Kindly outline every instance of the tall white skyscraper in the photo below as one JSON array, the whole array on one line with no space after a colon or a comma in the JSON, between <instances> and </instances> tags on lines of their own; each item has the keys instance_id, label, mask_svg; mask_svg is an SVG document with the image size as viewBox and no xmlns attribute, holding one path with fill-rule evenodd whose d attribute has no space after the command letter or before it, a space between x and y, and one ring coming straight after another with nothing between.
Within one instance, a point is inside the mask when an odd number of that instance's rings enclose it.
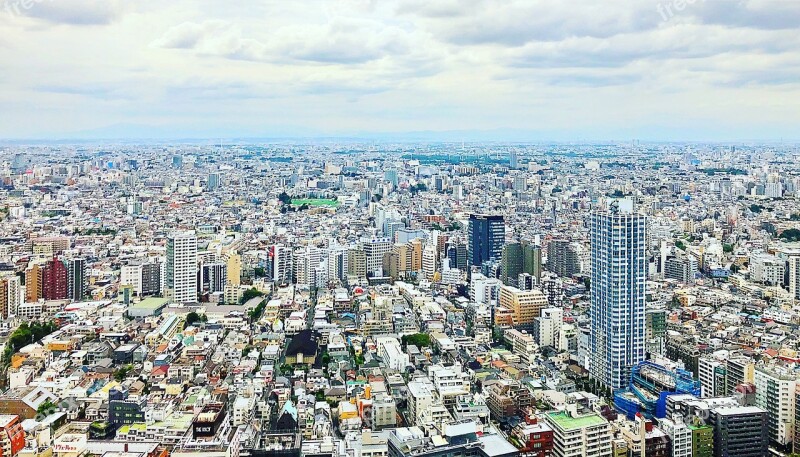
<instances>
[{"instance_id":1,"label":"tall white skyscraper","mask_svg":"<svg viewBox=\"0 0 800 457\"><path fill-rule=\"evenodd\" d=\"M792 250L788 256L787 260L789 271L788 269L789 277L789 290L792 297L796 299L800 299L800 252Z\"/></svg>"},{"instance_id":2,"label":"tall white skyscraper","mask_svg":"<svg viewBox=\"0 0 800 457\"><path fill-rule=\"evenodd\" d=\"M645 359L645 301L647 270L646 241L646 217L635 213L632 201L627 199L610 199L604 209L593 212L591 216L591 307L590 311L591 329L589 343L592 355L590 370L591 375L605 386L614 389L622 388L628 384L631 367Z\"/></svg>"},{"instance_id":3,"label":"tall white skyscraper","mask_svg":"<svg viewBox=\"0 0 800 457\"><path fill-rule=\"evenodd\" d=\"M197 239L195 233L191 232L176 232L169 235L167 239L166 254L166 276L165 293L166 297L176 302L184 303L197 302L197 273L198 269L197 258Z\"/></svg>"}]
</instances>

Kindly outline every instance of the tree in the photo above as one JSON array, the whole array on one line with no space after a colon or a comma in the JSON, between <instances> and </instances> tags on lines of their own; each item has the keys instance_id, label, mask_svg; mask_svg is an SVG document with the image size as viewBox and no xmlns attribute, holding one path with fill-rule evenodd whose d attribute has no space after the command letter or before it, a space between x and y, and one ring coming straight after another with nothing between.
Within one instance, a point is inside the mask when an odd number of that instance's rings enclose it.
<instances>
[{"instance_id":1,"label":"tree","mask_svg":"<svg viewBox=\"0 0 800 457\"><path fill-rule=\"evenodd\" d=\"M254 270L254 274L255 278L261 278L266 277L266 272L265 268L261 267L255 267Z\"/></svg>"},{"instance_id":2,"label":"tree","mask_svg":"<svg viewBox=\"0 0 800 457\"><path fill-rule=\"evenodd\" d=\"M724 244L723 245L723 252L725 253L729 253L733 252L734 248L735 247L731 244L726 243Z\"/></svg>"},{"instance_id":3,"label":"tree","mask_svg":"<svg viewBox=\"0 0 800 457\"><path fill-rule=\"evenodd\" d=\"M122 367L121 367L114 372L113 374L114 378L117 382L121 382L125 379L126 379L128 375L132 369L132 365L126 365Z\"/></svg>"},{"instance_id":4,"label":"tree","mask_svg":"<svg viewBox=\"0 0 800 457\"><path fill-rule=\"evenodd\" d=\"M37 415L44 416L48 415L57 409L57 406L49 400L45 400L45 401L41 403L37 409Z\"/></svg>"},{"instance_id":5,"label":"tree","mask_svg":"<svg viewBox=\"0 0 800 457\"><path fill-rule=\"evenodd\" d=\"M263 296L263 293L255 288L251 288L251 289L246 290L243 294L240 302L243 304L252 299L258 297Z\"/></svg>"},{"instance_id":6,"label":"tree","mask_svg":"<svg viewBox=\"0 0 800 457\"><path fill-rule=\"evenodd\" d=\"M291 204L291 202L292 198L285 192L281 192L281 194L279 194L278 199L282 204L287 205Z\"/></svg>"},{"instance_id":7,"label":"tree","mask_svg":"<svg viewBox=\"0 0 800 457\"><path fill-rule=\"evenodd\" d=\"M800 229L793 228L785 230L780 234L780 238L787 241L800 241Z\"/></svg>"},{"instance_id":8,"label":"tree","mask_svg":"<svg viewBox=\"0 0 800 457\"><path fill-rule=\"evenodd\" d=\"M431 340L430 335L423 333L418 333L410 335L404 335L401 340L403 346L413 345L419 348L431 346Z\"/></svg>"},{"instance_id":9,"label":"tree","mask_svg":"<svg viewBox=\"0 0 800 457\"><path fill-rule=\"evenodd\" d=\"M676 241L675 242L675 246L679 249L684 251L686 250L686 246L684 242L682 240L678 240Z\"/></svg>"},{"instance_id":10,"label":"tree","mask_svg":"<svg viewBox=\"0 0 800 457\"><path fill-rule=\"evenodd\" d=\"M256 307L248 311L248 317L252 323L261 318L266 306L266 304L263 299Z\"/></svg>"},{"instance_id":11,"label":"tree","mask_svg":"<svg viewBox=\"0 0 800 457\"><path fill-rule=\"evenodd\" d=\"M201 318L199 314L193 311L186 315L185 324L188 326L192 325L196 322L202 321L201 320Z\"/></svg>"},{"instance_id":12,"label":"tree","mask_svg":"<svg viewBox=\"0 0 800 457\"><path fill-rule=\"evenodd\" d=\"M411 191L411 194L416 194L420 192L427 191L427 186L423 183L419 183L415 185L411 185L409 188L410 193Z\"/></svg>"}]
</instances>

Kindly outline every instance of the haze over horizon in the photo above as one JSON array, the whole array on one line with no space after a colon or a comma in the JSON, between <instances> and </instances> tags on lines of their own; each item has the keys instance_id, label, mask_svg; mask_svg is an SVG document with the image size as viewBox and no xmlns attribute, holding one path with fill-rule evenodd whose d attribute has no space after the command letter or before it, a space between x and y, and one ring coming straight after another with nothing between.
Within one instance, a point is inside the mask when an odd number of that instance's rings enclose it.
<instances>
[{"instance_id":1,"label":"haze over horizon","mask_svg":"<svg viewBox=\"0 0 800 457\"><path fill-rule=\"evenodd\" d=\"M796 127L800 121L800 3L776 0L715 1L619 0L604 2L511 1L500 4L486 0L424 2L420 0L381 2L373 0L286 2L137 1L105 0L8 0L0 3L0 139L155 138L286 138L331 137L467 140L557 141L618 139L716 141L799 139Z\"/></svg>"}]
</instances>

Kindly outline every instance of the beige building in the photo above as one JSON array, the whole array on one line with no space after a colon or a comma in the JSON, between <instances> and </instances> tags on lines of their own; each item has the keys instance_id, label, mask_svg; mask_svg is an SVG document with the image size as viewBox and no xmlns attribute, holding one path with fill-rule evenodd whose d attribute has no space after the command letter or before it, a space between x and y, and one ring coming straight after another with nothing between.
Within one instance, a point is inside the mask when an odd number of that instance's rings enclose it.
<instances>
[{"instance_id":1,"label":"beige building","mask_svg":"<svg viewBox=\"0 0 800 457\"><path fill-rule=\"evenodd\" d=\"M35 302L42 298L42 270L38 264L34 264L25 272L25 281L26 291L25 298L26 302Z\"/></svg>"},{"instance_id":2,"label":"beige building","mask_svg":"<svg viewBox=\"0 0 800 457\"><path fill-rule=\"evenodd\" d=\"M499 325L522 326L529 326L533 324L535 318L540 316L542 309L548 306L548 302L546 297L542 292L537 289L527 290L521 290L515 287L509 286L501 286L500 291L499 306L511 312L511 322L507 322L508 312L499 314L506 322L495 322Z\"/></svg>"},{"instance_id":3,"label":"beige building","mask_svg":"<svg viewBox=\"0 0 800 457\"><path fill-rule=\"evenodd\" d=\"M242 264L241 255L234 251L229 255L226 263L227 267L227 279L228 285L234 287L238 287L241 283L241 268Z\"/></svg>"}]
</instances>

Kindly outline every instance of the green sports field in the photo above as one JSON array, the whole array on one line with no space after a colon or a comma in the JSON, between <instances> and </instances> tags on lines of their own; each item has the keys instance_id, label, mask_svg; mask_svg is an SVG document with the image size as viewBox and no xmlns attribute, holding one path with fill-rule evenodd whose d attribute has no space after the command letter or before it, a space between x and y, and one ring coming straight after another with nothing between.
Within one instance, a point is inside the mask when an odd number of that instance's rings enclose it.
<instances>
[{"instance_id":1,"label":"green sports field","mask_svg":"<svg viewBox=\"0 0 800 457\"><path fill-rule=\"evenodd\" d=\"M300 206L304 204L313 207L337 207L341 204L336 200L322 199L293 199L290 203L294 206Z\"/></svg>"}]
</instances>

